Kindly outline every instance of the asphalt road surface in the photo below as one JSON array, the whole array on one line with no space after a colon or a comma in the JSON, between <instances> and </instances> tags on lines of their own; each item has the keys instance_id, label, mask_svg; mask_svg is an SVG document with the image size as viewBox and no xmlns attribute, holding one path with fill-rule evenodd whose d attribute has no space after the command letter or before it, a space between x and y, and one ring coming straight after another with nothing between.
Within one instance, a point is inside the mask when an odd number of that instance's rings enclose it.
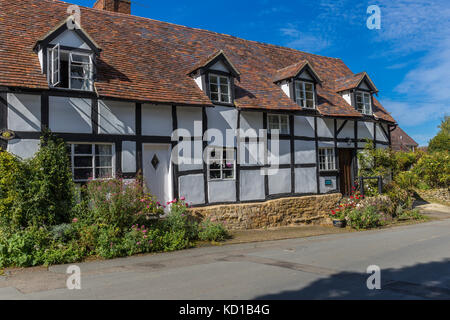
<instances>
[{"instance_id":1,"label":"asphalt road surface","mask_svg":"<svg viewBox=\"0 0 450 320\"><path fill-rule=\"evenodd\" d=\"M0 276L0 299L218 299L450 299L450 220L440 220L426 223L358 233L336 234L308 238L216 247L206 247L172 253L142 256L106 261L97 261L77 264L81 269L81 290L67 290L67 266L31 269L8 276ZM371 290L367 289L367 268L373 264L381 268L381 290Z\"/></svg>"}]
</instances>

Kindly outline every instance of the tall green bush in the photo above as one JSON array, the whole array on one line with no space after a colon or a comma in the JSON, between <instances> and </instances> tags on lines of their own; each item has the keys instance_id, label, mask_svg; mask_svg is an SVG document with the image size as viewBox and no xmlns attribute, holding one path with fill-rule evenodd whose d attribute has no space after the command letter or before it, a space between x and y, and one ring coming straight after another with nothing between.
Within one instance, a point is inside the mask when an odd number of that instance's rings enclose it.
<instances>
[{"instance_id":1,"label":"tall green bush","mask_svg":"<svg viewBox=\"0 0 450 320\"><path fill-rule=\"evenodd\" d=\"M440 126L439 125L440 130L438 134L429 142L428 151L431 152L449 152L450 150L450 117L447 116L442 122Z\"/></svg>"},{"instance_id":2,"label":"tall green bush","mask_svg":"<svg viewBox=\"0 0 450 320\"><path fill-rule=\"evenodd\" d=\"M422 156L414 168L413 171L419 178L429 186L433 188L449 188L450 184L450 154L447 152L435 152L430 154L426 154Z\"/></svg>"}]
</instances>

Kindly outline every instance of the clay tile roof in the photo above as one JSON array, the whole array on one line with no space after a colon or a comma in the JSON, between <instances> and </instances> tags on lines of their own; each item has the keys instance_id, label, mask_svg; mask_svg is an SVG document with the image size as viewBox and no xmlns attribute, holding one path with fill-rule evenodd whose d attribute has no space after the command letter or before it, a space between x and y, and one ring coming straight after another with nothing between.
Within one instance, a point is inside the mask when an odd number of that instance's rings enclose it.
<instances>
[{"instance_id":1,"label":"clay tile roof","mask_svg":"<svg viewBox=\"0 0 450 320\"><path fill-rule=\"evenodd\" d=\"M213 61L218 57L221 56L225 59L232 69L232 70L236 75L240 75L240 73L236 68L231 61L227 56L223 50L220 50L215 53L205 58L200 60L192 69L192 70L188 72L188 74L192 74L193 73L199 69L205 67Z\"/></svg>"},{"instance_id":2,"label":"clay tile roof","mask_svg":"<svg viewBox=\"0 0 450 320\"><path fill-rule=\"evenodd\" d=\"M375 92L379 92L378 91L370 78L367 74L366 72L360 72L360 73L349 75L335 80L335 88L336 92L341 92L347 90L353 89L358 87L365 77L369 82L372 87L373 87Z\"/></svg>"},{"instance_id":3,"label":"clay tile roof","mask_svg":"<svg viewBox=\"0 0 450 320\"><path fill-rule=\"evenodd\" d=\"M413 139L404 131L399 127L397 127L391 134L392 144L392 148L397 151L410 151L410 147L418 147L419 144Z\"/></svg>"},{"instance_id":4,"label":"clay tile roof","mask_svg":"<svg viewBox=\"0 0 450 320\"><path fill-rule=\"evenodd\" d=\"M211 106L212 102L188 74L192 70L222 50L230 62L240 73L239 81L236 81L235 105L241 109L250 108L280 110L302 110L299 106L286 95L278 85L273 82L279 70L298 64L302 61L308 61L322 81L322 86L318 86L318 111L325 116L342 116L361 117L362 115L349 105L335 89L335 80L354 76L352 71L339 59L311 54L288 48L245 40L231 36L130 15L81 7L81 27L103 49L97 59L97 76L95 88L101 98L117 98L136 101L185 105ZM46 77L41 71L38 55L32 50L36 42L44 36L68 16L67 11L68 3L55 0L0 0L0 86L29 88L45 90L49 88ZM396 122L376 101L376 116L387 121Z\"/></svg>"}]
</instances>

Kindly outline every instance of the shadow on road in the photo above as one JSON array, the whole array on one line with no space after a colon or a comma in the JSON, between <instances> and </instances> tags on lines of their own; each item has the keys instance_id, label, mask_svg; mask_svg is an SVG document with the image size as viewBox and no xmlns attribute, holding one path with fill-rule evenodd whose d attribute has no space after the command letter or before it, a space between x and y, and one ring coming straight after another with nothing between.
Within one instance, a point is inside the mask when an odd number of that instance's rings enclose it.
<instances>
[{"instance_id":1,"label":"shadow on road","mask_svg":"<svg viewBox=\"0 0 450 320\"><path fill-rule=\"evenodd\" d=\"M296 291L286 291L257 297L258 300L298 300L335 299L339 300L352 299L359 299L363 300L372 299L427 299L450 300L450 259L446 259L442 261L420 264L415 265L398 269L381 269L381 290L369 290L366 284L370 274L351 272L341 272L316 281L312 283L308 286Z\"/></svg>"}]
</instances>

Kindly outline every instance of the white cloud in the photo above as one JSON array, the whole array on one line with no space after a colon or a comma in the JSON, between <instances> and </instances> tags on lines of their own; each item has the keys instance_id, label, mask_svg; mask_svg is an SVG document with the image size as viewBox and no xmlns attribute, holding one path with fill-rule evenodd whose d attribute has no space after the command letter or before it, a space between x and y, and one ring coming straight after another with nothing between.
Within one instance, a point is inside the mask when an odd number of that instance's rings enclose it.
<instances>
[{"instance_id":1,"label":"white cloud","mask_svg":"<svg viewBox=\"0 0 450 320\"><path fill-rule=\"evenodd\" d=\"M292 24L290 24L286 27L280 29L281 34L288 39L286 43L287 46L296 49L309 52L316 53L324 49L328 48L331 44L329 40L316 33L308 33L302 32L299 28Z\"/></svg>"}]
</instances>

